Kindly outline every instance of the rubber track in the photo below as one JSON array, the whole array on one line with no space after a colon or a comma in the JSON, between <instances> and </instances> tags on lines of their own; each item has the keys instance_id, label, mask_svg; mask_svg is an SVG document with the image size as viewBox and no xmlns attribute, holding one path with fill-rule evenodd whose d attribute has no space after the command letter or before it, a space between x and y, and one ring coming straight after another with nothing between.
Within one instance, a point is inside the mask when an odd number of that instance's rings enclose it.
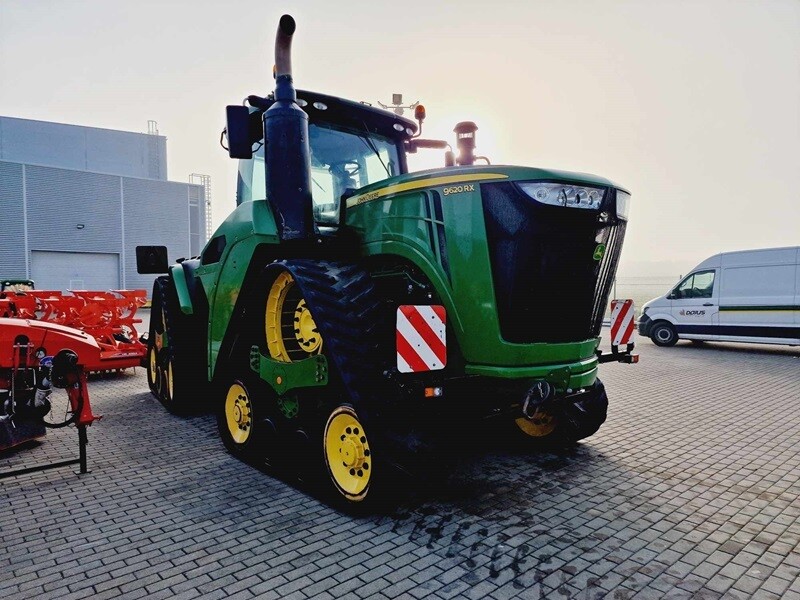
<instances>
[{"instance_id":1,"label":"rubber track","mask_svg":"<svg viewBox=\"0 0 800 600\"><path fill-rule=\"evenodd\" d=\"M165 287L168 282L168 277L164 276L159 276L154 280L151 305L150 320L148 338L148 361L150 348L155 347L156 330L155 325L157 321L161 319L161 308L165 295ZM158 383L154 381L154 385L150 387L151 392L156 399L160 399L156 387ZM159 355L158 360L160 364L161 359ZM149 361L148 363L148 371L149 369Z\"/></svg>"},{"instance_id":2,"label":"rubber track","mask_svg":"<svg viewBox=\"0 0 800 600\"><path fill-rule=\"evenodd\" d=\"M174 281L171 278L165 282L164 318L168 339L168 357L172 359L173 369L173 384L174 396L171 401L166 399L166 389L163 394L165 407L173 414L184 416L195 410L205 408L197 402L205 396L204 390L206 383L206 358L203 352L206 347L206 340L201 338L197 329L192 327L195 318L181 312ZM188 381L194 382L190 389Z\"/></svg>"},{"instance_id":3,"label":"rubber track","mask_svg":"<svg viewBox=\"0 0 800 600\"><path fill-rule=\"evenodd\" d=\"M334 363L337 372L360 418L374 426L379 424L380 409L388 389L382 372L386 367L387 352L394 348L377 292L368 273L362 268L354 264L329 261L295 260L283 260L266 267L273 272L281 267L292 274L301 290L307 305L323 338L323 353Z\"/></svg>"}]
</instances>

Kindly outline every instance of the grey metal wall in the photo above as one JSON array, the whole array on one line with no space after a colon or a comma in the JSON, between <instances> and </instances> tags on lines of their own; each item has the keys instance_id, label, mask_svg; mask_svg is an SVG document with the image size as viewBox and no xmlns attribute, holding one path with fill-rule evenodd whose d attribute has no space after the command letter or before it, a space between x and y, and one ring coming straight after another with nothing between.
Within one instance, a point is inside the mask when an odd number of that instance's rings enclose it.
<instances>
[{"instance_id":1,"label":"grey metal wall","mask_svg":"<svg viewBox=\"0 0 800 600\"><path fill-rule=\"evenodd\" d=\"M65 168L70 169L167 181L166 138L162 136L6 117L0 116L0 160Z\"/></svg>"},{"instance_id":2,"label":"grey metal wall","mask_svg":"<svg viewBox=\"0 0 800 600\"><path fill-rule=\"evenodd\" d=\"M154 276L138 274L136 270L135 246L140 245L165 245L168 249L168 257L171 262L180 257L190 257L190 229L188 195L188 185L168 182L160 182L123 178L124 217L126 225L124 262L125 280L127 289L146 289L150 295Z\"/></svg>"},{"instance_id":3,"label":"grey metal wall","mask_svg":"<svg viewBox=\"0 0 800 600\"><path fill-rule=\"evenodd\" d=\"M26 165L26 190L28 217L28 250L104 252L119 252L121 248L122 226L120 207L120 177L55 168Z\"/></svg>"},{"instance_id":4,"label":"grey metal wall","mask_svg":"<svg viewBox=\"0 0 800 600\"><path fill-rule=\"evenodd\" d=\"M136 272L135 249L136 245L167 245L170 260L198 255L205 241L205 221L204 188L198 185L102 174L97 173L0 161L0 221L4 234L0 247L0 277L31 277L30 257L35 251L41 267L43 252L72 253L69 260L88 261L91 253L119 255L118 278L108 277L108 287L120 285L127 289L146 289L150 295L154 275L140 275ZM25 249L25 225L27 213L27 256ZM47 286L46 282L37 282L37 287ZM87 262L83 271L92 270ZM66 260L65 255L54 258Z\"/></svg>"},{"instance_id":5,"label":"grey metal wall","mask_svg":"<svg viewBox=\"0 0 800 600\"><path fill-rule=\"evenodd\" d=\"M23 193L23 165L19 164L0 162L0 229L2 236L0 243L0 277L7 278L26 278L26 262Z\"/></svg>"}]
</instances>

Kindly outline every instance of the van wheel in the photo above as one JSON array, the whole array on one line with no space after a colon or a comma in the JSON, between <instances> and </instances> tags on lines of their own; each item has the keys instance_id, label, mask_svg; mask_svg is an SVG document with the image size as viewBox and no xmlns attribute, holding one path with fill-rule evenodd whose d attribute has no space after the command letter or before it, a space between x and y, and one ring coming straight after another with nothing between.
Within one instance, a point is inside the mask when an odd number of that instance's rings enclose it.
<instances>
[{"instance_id":1,"label":"van wheel","mask_svg":"<svg viewBox=\"0 0 800 600\"><path fill-rule=\"evenodd\" d=\"M658 346L667 347L674 346L678 340L678 336L674 327L670 324L666 322L661 322L654 326L651 332L651 340Z\"/></svg>"}]
</instances>

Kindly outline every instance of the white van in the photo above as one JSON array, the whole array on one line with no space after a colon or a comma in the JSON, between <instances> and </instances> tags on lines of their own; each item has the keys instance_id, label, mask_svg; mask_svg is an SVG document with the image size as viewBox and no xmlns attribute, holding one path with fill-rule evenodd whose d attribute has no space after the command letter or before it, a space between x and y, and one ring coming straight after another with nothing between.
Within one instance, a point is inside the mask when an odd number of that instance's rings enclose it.
<instances>
[{"instance_id":1,"label":"white van","mask_svg":"<svg viewBox=\"0 0 800 600\"><path fill-rule=\"evenodd\" d=\"M668 293L645 304L638 325L640 335L649 336L658 346L673 346L679 339L800 345L800 247L790 247L730 252L714 255L699 264Z\"/></svg>"}]
</instances>

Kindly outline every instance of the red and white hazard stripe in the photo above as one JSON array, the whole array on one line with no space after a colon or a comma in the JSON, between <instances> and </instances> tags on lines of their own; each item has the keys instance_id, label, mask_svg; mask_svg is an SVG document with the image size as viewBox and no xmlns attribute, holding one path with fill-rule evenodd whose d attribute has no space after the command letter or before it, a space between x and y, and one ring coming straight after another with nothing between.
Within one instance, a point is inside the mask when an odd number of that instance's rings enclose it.
<instances>
[{"instance_id":1,"label":"red and white hazard stripe","mask_svg":"<svg viewBox=\"0 0 800 600\"><path fill-rule=\"evenodd\" d=\"M634 308L634 303L632 299L624 300L612 300L611 305L611 344L614 346L619 346L631 343L635 329Z\"/></svg>"},{"instance_id":2,"label":"red and white hazard stripe","mask_svg":"<svg viewBox=\"0 0 800 600\"><path fill-rule=\"evenodd\" d=\"M400 305L397 311L396 337L397 353L397 370L404 373L438 370L445 368L447 358L446 347L446 312L443 306L437 305Z\"/></svg>"}]
</instances>

